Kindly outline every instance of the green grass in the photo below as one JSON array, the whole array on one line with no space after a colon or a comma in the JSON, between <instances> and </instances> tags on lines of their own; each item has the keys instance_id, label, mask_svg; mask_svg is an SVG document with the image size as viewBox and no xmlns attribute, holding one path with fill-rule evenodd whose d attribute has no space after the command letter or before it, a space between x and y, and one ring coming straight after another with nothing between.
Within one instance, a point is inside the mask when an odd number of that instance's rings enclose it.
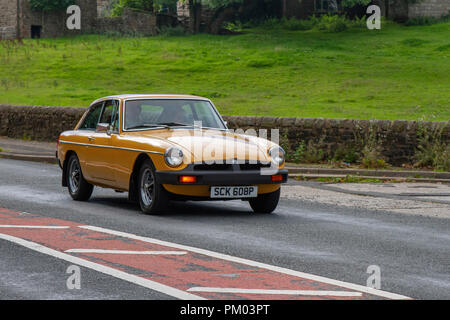
<instances>
[{"instance_id":1,"label":"green grass","mask_svg":"<svg viewBox=\"0 0 450 320\"><path fill-rule=\"evenodd\" d=\"M428 26L406 27L390 23L383 25L383 30L352 29L338 33L330 33L313 30L308 31L270 30L259 28L245 30L244 34L232 36L197 35L173 37L124 38L92 35L38 41L29 39L20 45L5 41L0 42L0 103L38 105L87 106L92 100L105 95L124 93L181 93L202 95L212 99L222 114L257 115L305 117L401 119L449 120L450 113L450 22Z\"/></svg>"}]
</instances>

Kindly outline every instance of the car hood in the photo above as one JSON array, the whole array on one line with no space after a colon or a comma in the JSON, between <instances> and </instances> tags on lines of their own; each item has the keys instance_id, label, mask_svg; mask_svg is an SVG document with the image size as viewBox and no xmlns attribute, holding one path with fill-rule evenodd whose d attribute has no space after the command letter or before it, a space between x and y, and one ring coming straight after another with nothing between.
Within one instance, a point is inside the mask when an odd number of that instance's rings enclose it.
<instances>
[{"instance_id":1,"label":"car hood","mask_svg":"<svg viewBox=\"0 0 450 320\"><path fill-rule=\"evenodd\" d=\"M166 147L174 146L178 147L182 150L186 157L190 157L187 162L194 162L215 161L236 159L241 160L249 160L270 161L267 152L269 148L275 144L265 139L243 134L238 134L230 131L197 129L174 129L172 130L164 130L156 132L141 132L140 136L154 139L157 138L170 144Z\"/></svg>"}]
</instances>

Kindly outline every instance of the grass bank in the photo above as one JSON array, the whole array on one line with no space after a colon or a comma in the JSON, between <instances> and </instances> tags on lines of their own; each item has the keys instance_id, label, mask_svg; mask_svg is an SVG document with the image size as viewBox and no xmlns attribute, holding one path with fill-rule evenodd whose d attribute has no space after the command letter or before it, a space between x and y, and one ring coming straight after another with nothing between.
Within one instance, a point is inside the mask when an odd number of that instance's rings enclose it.
<instances>
[{"instance_id":1,"label":"grass bank","mask_svg":"<svg viewBox=\"0 0 450 320\"><path fill-rule=\"evenodd\" d=\"M85 106L98 97L121 93L185 93L206 96L212 99L223 114L343 118L355 118L448 120L450 116L450 22L427 26L407 27L394 24L385 24L381 30L353 29L338 33L327 33L314 30L304 31L249 29L244 34L231 36L196 35L173 37L123 38L107 36L89 35L68 38L37 40L26 39L22 45L7 41L0 41L0 103L38 105Z\"/></svg>"}]
</instances>

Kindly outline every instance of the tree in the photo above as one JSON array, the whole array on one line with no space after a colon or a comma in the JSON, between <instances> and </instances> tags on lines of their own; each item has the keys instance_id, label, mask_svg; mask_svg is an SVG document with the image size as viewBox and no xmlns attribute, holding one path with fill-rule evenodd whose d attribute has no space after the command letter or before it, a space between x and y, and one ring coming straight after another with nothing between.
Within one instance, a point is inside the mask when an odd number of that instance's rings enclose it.
<instances>
[{"instance_id":1,"label":"tree","mask_svg":"<svg viewBox=\"0 0 450 320\"><path fill-rule=\"evenodd\" d=\"M202 5L205 5L213 9L218 9L223 8L229 6L233 4L242 3L244 0L180 0L183 1L187 1L189 8L189 27L192 33L198 33L200 29L201 11Z\"/></svg>"},{"instance_id":2,"label":"tree","mask_svg":"<svg viewBox=\"0 0 450 320\"><path fill-rule=\"evenodd\" d=\"M153 12L153 0L118 0L113 6L111 13L112 16L121 16L123 11L123 8L129 8L136 9L144 11Z\"/></svg>"},{"instance_id":3,"label":"tree","mask_svg":"<svg viewBox=\"0 0 450 320\"><path fill-rule=\"evenodd\" d=\"M342 0L341 5L346 8L350 8L356 5L364 5L364 6L369 4L373 0Z\"/></svg>"},{"instance_id":4,"label":"tree","mask_svg":"<svg viewBox=\"0 0 450 320\"><path fill-rule=\"evenodd\" d=\"M71 5L75 4L77 2L74 0L28 0L30 5L30 9L37 11L43 11L41 12L47 11L64 10L68 8Z\"/></svg>"}]
</instances>

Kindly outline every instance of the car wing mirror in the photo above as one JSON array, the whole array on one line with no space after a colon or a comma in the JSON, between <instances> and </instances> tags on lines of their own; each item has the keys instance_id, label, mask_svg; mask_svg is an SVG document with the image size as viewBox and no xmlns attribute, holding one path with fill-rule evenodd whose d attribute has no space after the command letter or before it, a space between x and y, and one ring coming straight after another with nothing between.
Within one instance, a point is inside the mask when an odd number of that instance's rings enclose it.
<instances>
[{"instance_id":1,"label":"car wing mirror","mask_svg":"<svg viewBox=\"0 0 450 320\"><path fill-rule=\"evenodd\" d=\"M100 132L99 133L103 132L109 134L111 134L111 128L110 124L106 123L98 123L96 127L96 132Z\"/></svg>"}]
</instances>

